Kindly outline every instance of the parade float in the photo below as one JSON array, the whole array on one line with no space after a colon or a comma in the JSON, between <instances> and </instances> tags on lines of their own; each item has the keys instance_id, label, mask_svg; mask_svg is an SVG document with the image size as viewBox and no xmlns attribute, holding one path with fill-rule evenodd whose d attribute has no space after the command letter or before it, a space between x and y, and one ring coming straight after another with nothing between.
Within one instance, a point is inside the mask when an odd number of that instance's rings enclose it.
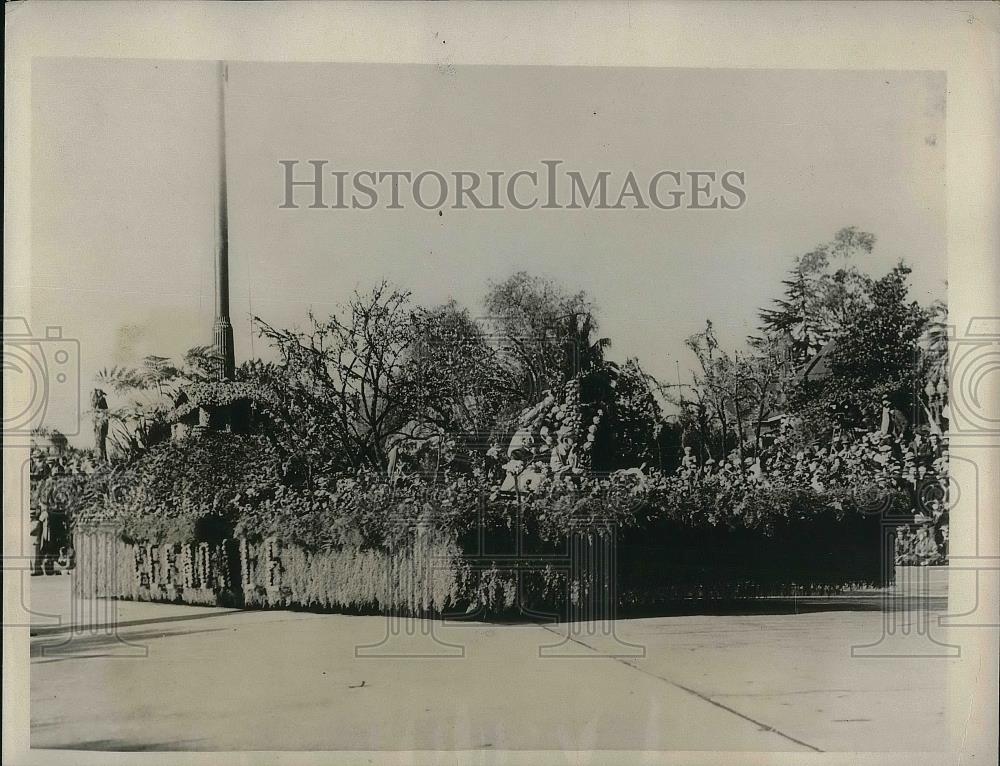
<instances>
[{"instance_id":1,"label":"parade float","mask_svg":"<svg viewBox=\"0 0 1000 766\"><path fill-rule=\"evenodd\" d=\"M521 412L505 440L483 451L474 467L441 471L433 481L422 471L365 471L312 478L312 485L287 480L282 460L259 435L207 431L196 437L157 445L132 466L109 472L95 502L78 517L74 539L80 566L75 585L79 593L145 600L253 607L289 607L416 614L564 613L578 608L593 616L702 601L836 592L846 587L869 587L885 584L886 514L905 508L906 499L887 484L851 476L817 490L786 477L755 486L737 486L718 475L697 479L655 467L657 427L636 411L656 403L637 370L609 366L570 379Z\"/></svg>"}]
</instances>

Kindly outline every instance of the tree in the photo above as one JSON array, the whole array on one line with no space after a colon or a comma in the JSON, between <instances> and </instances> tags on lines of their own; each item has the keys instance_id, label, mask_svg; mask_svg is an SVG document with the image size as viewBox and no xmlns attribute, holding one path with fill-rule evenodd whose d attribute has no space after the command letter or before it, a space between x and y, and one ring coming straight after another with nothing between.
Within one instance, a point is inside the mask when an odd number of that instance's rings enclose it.
<instances>
[{"instance_id":1,"label":"tree","mask_svg":"<svg viewBox=\"0 0 1000 766\"><path fill-rule=\"evenodd\" d=\"M174 398L184 384L214 381L217 377L218 354L213 346L195 346L188 350L179 364L167 357L150 355L143 358L139 368L117 366L100 370L95 377L98 382L111 388L119 394L129 394L135 401L144 402L150 405L158 404L165 398Z\"/></svg>"},{"instance_id":2,"label":"tree","mask_svg":"<svg viewBox=\"0 0 1000 766\"><path fill-rule=\"evenodd\" d=\"M913 406L912 393L922 385L918 342L927 326L928 311L908 299L908 279L911 269L900 261L888 274L877 280L870 280L865 290L856 301L852 313L844 319L833 338L834 344L830 357L829 375L819 380L799 381L790 387L790 401L793 407L822 425L823 420L832 418L854 424L861 418L874 418L880 413L882 397L889 396L900 409L905 410Z\"/></svg>"},{"instance_id":3,"label":"tree","mask_svg":"<svg viewBox=\"0 0 1000 766\"><path fill-rule=\"evenodd\" d=\"M67 437L59 430L55 428L48 428L43 426L39 426L31 429L31 442L33 448L41 448L48 446L57 452L62 452L66 450L69 445Z\"/></svg>"},{"instance_id":4,"label":"tree","mask_svg":"<svg viewBox=\"0 0 1000 766\"><path fill-rule=\"evenodd\" d=\"M676 384L667 384L651 378L664 400L678 407L677 426L680 430L678 447L682 451L684 447L690 447L703 459L712 458L716 442L717 431L713 430L709 416L709 406L701 389L694 385L680 383ZM689 391L689 395L685 395L685 391Z\"/></svg>"},{"instance_id":5,"label":"tree","mask_svg":"<svg viewBox=\"0 0 1000 766\"><path fill-rule=\"evenodd\" d=\"M184 386L194 383L204 383L216 380L220 360L214 346L196 346L187 351L179 364L167 357L152 355L144 357L140 367L116 366L100 370L95 377L96 382L124 398L123 405L110 409L103 388L93 390L91 400L91 413L97 447L102 456L106 458L105 445L110 442L112 455L119 459L130 460L153 443L166 437L169 432L167 418Z\"/></svg>"},{"instance_id":6,"label":"tree","mask_svg":"<svg viewBox=\"0 0 1000 766\"><path fill-rule=\"evenodd\" d=\"M814 438L835 424L853 425L878 413L883 396L888 396L903 410L915 404L910 393L920 386L918 368L927 376L940 369L947 357L946 314L943 303L931 310L942 317L939 325L927 327L928 313L907 298L909 268L901 262L882 278L874 278L846 261L872 253L876 237L851 227L839 231L832 240L797 259L783 297L775 301L775 307L760 311L765 339L788 343L791 360L800 371L784 375L782 386L788 411L803 420L805 437ZM819 360L823 363L820 372L810 370ZM917 342L923 332L922 355ZM837 260L845 263L835 269Z\"/></svg>"},{"instance_id":7,"label":"tree","mask_svg":"<svg viewBox=\"0 0 1000 766\"><path fill-rule=\"evenodd\" d=\"M584 373L601 366L605 360L604 353L612 344L608 337L594 338L599 328L591 310L586 311L572 311L565 316L563 333L564 341L562 372L563 379L567 380L579 373Z\"/></svg>"},{"instance_id":8,"label":"tree","mask_svg":"<svg viewBox=\"0 0 1000 766\"><path fill-rule=\"evenodd\" d=\"M927 309L928 318L919 343L924 378L931 381L938 381L942 379L947 379L949 359L949 341L948 308L946 303L941 300L935 300Z\"/></svg>"},{"instance_id":9,"label":"tree","mask_svg":"<svg viewBox=\"0 0 1000 766\"><path fill-rule=\"evenodd\" d=\"M387 466L391 437L407 437L407 426L416 418L448 425L455 406L454 387L444 385L446 370L434 367L442 358L442 347L427 340L442 331L426 310L412 305L409 293L393 289L384 281L367 293L356 292L340 312L322 321L310 313L307 331L277 329L256 317L261 335L269 340L280 355L280 365L270 373L278 378L272 382L280 403L272 410L273 420L299 435L291 441L311 445L309 467L336 468L369 466L382 470Z\"/></svg>"},{"instance_id":10,"label":"tree","mask_svg":"<svg viewBox=\"0 0 1000 766\"><path fill-rule=\"evenodd\" d=\"M594 338L599 328L595 316L596 308L584 291L569 293L552 280L531 275L521 270L500 283L492 283L484 300L484 305L492 325L491 330L515 370L525 401L535 401L540 393L598 365L610 343L608 338Z\"/></svg>"},{"instance_id":11,"label":"tree","mask_svg":"<svg viewBox=\"0 0 1000 766\"><path fill-rule=\"evenodd\" d=\"M416 358L417 373L427 386L437 391L437 396L428 399L430 411L422 415L441 429L460 434L473 443L485 443L493 432L518 411L523 403L520 390L514 381L511 366L499 349L489 343L483 329L473 320L468 311L453 300L427 312L421 323Z\"/></svg>"},{"instance_id":12,"label":"tree","mask_svg":"<svg viewBox=\"0 0 1000 766\"><path fill-rule=\"evenodd\" d=\"M727 379L732 376L732 361L720 348L711 320L706 320L706 330L688 337L684 342L698 360L700 371L692 374L693 386L701 394L698 398L705 411L700 415L709 421L713 419L717 421L721 455L727 454L729 443L730 415L731 409L727 406L730 393L730 386Z\"/></svg>"},{"instance_id":13,"label":"tree","mask_svg":"<svg viewBox=\"0 0 1000 766\"><path fill-rule=\"evenodd\" d=\"M694 401L681 400L691 408L686 418L696 423L702 435L702 445L709 446L707 421L714 419L718 425L716 432L720 454L725 457L730 444L738 451L741 461L758 456L762 421L781 400L780 383L785 366L783 346L772 338L752 339L750 352L731 356L720 348L711 321L707 321L705 330L688 338L685 342L699 361L700 371L693 376L696 397Z\"/></svg>"},{"instance_id":14,"label":"tree","mask_svg":"<svg viewBox=\"0 0 1000 766\"><path fill-rule=\"evenodd\" d=\"M662 469L669 458L662 453L667 429L661 408L652 391L657 387L656 380L642 369L637 359L632 358L619 368L608 364L607 368L614 371L613 380L614 384L609 423L605 431L608 437L601 455L596 453L594 459L595 466L602 466L608 469L628 468L644 464L649 468Z\"/></svg>"},{"instance_id":15,"label":"tree","mask_svg":"<svg viewBox=\"0 0 1000 766\"><path fill-rule=\"evenodd\" d=\"M737 373L742 384L741 389L747 397L748 412L753 413L753 457L758 457L760 453L760 443L762 426L765 418L773 412L783 401L782 383L789 372L786 346L774 338L751 339L752 352L739 360Z\"/></svg>"},{"instance_id":16,"label":"tree","mask_svg":"<svg viewBox=\"0 0 1000 766\"><path fill-rule=\"evenodd\" d=\"M837 232L833 240L797 258L789 278L783 281L785 288L784 296L774 301L776 308L760 310L761 328L765 334L774 338L790 339L792 356L801 365L818 352L831 338L839 326L851 316L861 295L870 288L870 279L853 265L830 270L835 261L847 261L857 256L871 254L875 243L874 235L849 227Z\"/></svg>"}]
</instances>

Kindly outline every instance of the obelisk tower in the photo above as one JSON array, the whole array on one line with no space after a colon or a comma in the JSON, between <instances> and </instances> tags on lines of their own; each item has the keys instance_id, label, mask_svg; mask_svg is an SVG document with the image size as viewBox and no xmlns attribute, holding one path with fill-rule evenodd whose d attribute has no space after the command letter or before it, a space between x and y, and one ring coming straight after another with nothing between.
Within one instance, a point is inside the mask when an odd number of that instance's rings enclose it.
<instances>
[{"instance_id":1,"label":"obelisk tower","mask_svg":"<svg viewBox=\"0 0 1000 766\"><path fill-rule=\"evenodd\" d=\"M235 361L233 331L229 315L228 223L225 90L228 77L228 66L221 60L218 64L217 78L218 82L218 192L216 221L215 268L216 286L214 335L215 347L220 357L219 380L232 380L235 372Z\"/></svg>"}]
</instances>

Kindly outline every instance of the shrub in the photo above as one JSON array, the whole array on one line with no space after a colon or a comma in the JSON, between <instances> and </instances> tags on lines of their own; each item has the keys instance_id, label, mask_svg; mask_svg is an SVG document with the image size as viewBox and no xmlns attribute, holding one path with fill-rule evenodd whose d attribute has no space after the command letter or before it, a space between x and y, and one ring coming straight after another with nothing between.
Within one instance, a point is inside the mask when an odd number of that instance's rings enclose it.
<instances>
[{"instance_id":1,"label":"shrub","mask_svg":"<svg viewBox=\"0 0 1000 766\"><path fill-rule=\"evenodd\" d=\"M239 518L240 500L248 494L260 500L276 494L281 486L281 468L265 441L255 437L209 433L197 439L156 444L129 465L108 467L95 474L90 501L82 512L80 522L85 528L97 525L118 530L127 540L149 542L186 542L196 538L196 525L205 525L204 519L214 518L216 528L232 527Z\"/></svg>"},{"instance_id":2,"label":"shrub","mask_svg":"<svg viewBox=\"0 0 1000 766\"><path fill-rule=\"evenodd\" d=\"M910 500L903 494L872 479L818 488L787 479L742 486L716 473L691 482L674 474L628 472L550 476L533 493L499 493L494 482L481 472L457 475L446 472L437 484L416 476L388 479L372 470L303 480L259 437L208 434L192 441L156 445L130 467L94 473L94 484L102 487L80 520L80 531L111 530L126 543L172 545L240 539L254 546L275 538L288 548L282 558L283 592L245 591L245 603L351 608L461 609L501 611L517 607L551 612L594 595L603 563L599 560L583 573L566 568L568 545L600 552L614 536L620 604L640 605L694 595L717 596L835 587L851 582L878 583L882 577L880 511L904 509ZM386 561L432 561L443 570L419 575L435 595L385 595L407 583L388 584ZM415 554L420 539L435 541L436 559Z\"/></svg>"}]
</instances>

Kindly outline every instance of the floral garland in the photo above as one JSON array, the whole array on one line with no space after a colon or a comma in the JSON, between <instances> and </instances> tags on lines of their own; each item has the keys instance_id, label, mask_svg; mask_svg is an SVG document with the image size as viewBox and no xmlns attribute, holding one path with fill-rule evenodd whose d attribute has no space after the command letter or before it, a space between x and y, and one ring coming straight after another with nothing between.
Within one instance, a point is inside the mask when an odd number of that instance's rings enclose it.
<instances>
[{"instance_id":1,"label":"floral garland","mask_svg":"<svg viewBox=\"0 0 1000 766\"><path fill-rule=\"evenodd\" d=\"M149 579L150 583L150 588L158 588L161 584L161 572L160 549L158 545L150 545L146 545L148 562L149 560L150 575Z\"/></svg>"},{"instance_id":2,"label":"floral garland","mask_svg":"<svg viewBox=\"0 0 1000 766\"><path fill-rule=\"evenodd\" d=\"M265 546L264 550L267 569L267 587L279 587L280 583L281 561L280 556L281 542L275 538L268 538L265 542Z\"/></svg>"},{"instance_id":3,"label":"floral garland","mask_svg":"<svg viewBox=\"0 0 1000 766\"><path fill-rule=\"evenodd\" d=\"M175 545L167 545L165 548L165 563L163 583L166 586L176 585L176 581L175 572L177 564L177 553Z\"/></svg>"},{"instance_id":4,"label":"floral garland","mask_svg":"<svg viewBox=\"0 0 1000 766\"><path fill-rule=\"evenodd\" d=\"M255 401L270 400L271 396L262 386L243 381L213 381L187 385L183 390L187 398L186 402L174 408L168 415L168 420L174 422L200 407L213 406L224 406L240 400L251 400Z\"/></svg>"},{"instance_id":5,"label":"floral garland","mask_svg":"<svg viewBox=\"0 0 1000 766\"><path fill-rule=\"evenodd\" d=\"M256 569L256 556L252 555L250 543L244 536L238 539L238 548L240 560L240 566L242 577L242 585L244 589L251 587L254 582L253 573L250 568Z\"/></svg>"},{"instance_id":6,"label":"floral garland","mask_svg":"<svg viewBox=\"0 0 1000 766\"><path fill-rule=\"evenodd\" d=\"M202 588L211 587L211 568L209 544L205 541L198 544L196 555L196 560L199 583Z\"/></svg>"},{"instance_id":7,"label":"floral garland","mask_svg":"<svg viewBox=\"0 0 1000 766\"><path fill-rule=\"evenodd\" d=\"M217 587L224 589L230 588L231 582L229 568L227 565L226 549L228 541L224 541L219 545L214 548L212 554L212 568L215 574Z\"/></svg>"},{"instance_id":8,"label":"floral garland","mask_svg":"<svg viewBox=\"0 0 1000 766\"><path fill-rule=\"evenodd\" d=\"M522 413L519 419L519 429L511 443L508 453L511 458L502 468L515 477L530 467L546 475L554 465L553 453L560 450L559 440L571 439L575 454L576 466L580 469L587 469L591 466L593 449L604 414L604 409L596 403L583 402L581 395L582 378L578 376L555 389L548 391L540 402ZM488 453L492 457L499 457L499 450L495 449Z\"/></svg>"},{"instance_id":9,"label":"floral garland","mask_svg":"<svg viewBox=\"0 0 1000 766\"><path fill-rule=\"evenodd\" d=\"M137 583L140 588L148 588L150 584L149 554L148 545L137 545L134 549L134 560Z\"/></svg>"},{"instance_id":10,"label":"floral garland","mask_svg":"<svg viewBox=\"0 0 1000 766\"><path fill-rule=\"evenodd\" d=\"M138 587L152 590L173 588L227 588L231 585L226 553L226 540L220 545L213 546L206 542L194 544L171 545L141 544L134 546L134 570ZM248 576L246 542L241 540L240 551L242 571ZM178 573L178 548L181 562Z\"/></svg>"},{"instance_id":11,"label":"floral garland","mask_svg":"<svg viewBox=\"0 0 1000 766\"><path fill-rule=\"evenodd\" d=\"M193 557L192 545L188 544L181 544L181 561L182 587L187 588L192 588L196 586L195 579L195 573Z\"/></svg>"}]
</instances>

